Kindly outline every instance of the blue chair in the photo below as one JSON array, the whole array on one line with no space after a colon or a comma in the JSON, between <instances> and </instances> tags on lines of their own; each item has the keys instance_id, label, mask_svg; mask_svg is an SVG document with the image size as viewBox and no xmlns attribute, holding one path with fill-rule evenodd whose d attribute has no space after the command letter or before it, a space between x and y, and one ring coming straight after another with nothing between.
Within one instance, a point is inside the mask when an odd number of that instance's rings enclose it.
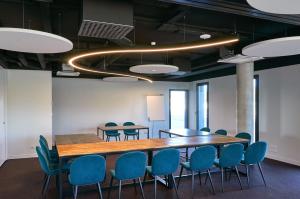
<instances>
[{"instance_id":1,"label":"blue chair","mask_svg":"<svg viewBox=\"0 0 300 199\"><path fill-rule=\"evenodd\" d=\"M244 132L240 132L242 133L238 133L235 137L237 138L246 139L250 141L247 143L243 143L244 147L244 150L246 150L251 142L252 137L251 134Z\"/></svg>"},{"instance_id":2,"label":"blue chair","mask_svg":"<svg viewBox=\"0 0 300 199\"><path fill-rule=\"evenodd\" d=\"M226 130L222 129L220 129L216 131L215 134L227 136L227 134L228 134Z\"/></svg>"},{"instance_id":3,"label":"blue chair","mask_svg":"<svg viewBox=\"0 0 300 199\"><path fill-rule=\"evenodd\" d=\"M166 149L160 151L156 154L155 155L152 160L152 166L147 166L146 170L150 175L154 176L155 190L155 199L156 199L157 193L157 177L160 176L168 176L172 178L173 183L176 193L177 198L179 198L178 193L177 187L175 181L173 174L177 169L179 165L180 152L176 149Z\"/></svg>"},{"instance_id":4,"label":"blue chair","mask_svg":"<svg viewBox=\"0 0 300 199\"><path fill-rule=\"evenodd\" d=\"M119 181L119 199L121 198L122 181L127 180L133 180L135 185L135 179L138 179L140 188L141 189L142 197L145 198L144 195L142 184L140 178L140 177L144 176L146 168L146 157L145 153L141 152L130 152L120 156L116 161L115 169L111 171L111 177L109 194L108 198L110 198L110 192L112 188L113 183L113 179L115 179Z\"/></svg>"},{"instance_id":5,"label":"blue chair","mask_svg":"<svg viewBox=\"0 0 300 199\"><path fill-rule=\"evenodd\" d=\"M178 188L182 176L183 168L187 170L192 172L192 197L194 194L194 178L195 172L198 172L199 176L200 184L201 182L201 172L206 171L209 178L213 193L215 193L215 191L211 177L210 170L214 164L214 163L216 156L216 148L212 146L202 146L204 147L200 147L194 151L191 155L190 161L188 162L182 162L181 165L180 176L178 182Z\"/></svg>"},{"instance_id":6,"label":"blue chair","mask_svg":"<svg viewBox=\"0 0 300 199\"><path fill-rule=\"evenodd\" d=\"M115 137L116 141L118 141L118 138L120 142L120 132L119 134L118 130L108 130L110 131L105 131L106 136L107 138L106 137L106 142L109 142L110 141L110 137ZM105 124L106 127L110 127L117 126L117 124L113 122L109 122Z\"/></svg>"},{"instance_id":7,"label":"blue chair","mask_svg":"<svg viewBox=\"0 0 300 199\"><path fill-rule=\"evenodd\" d=\"M36 148L36 152L38 156L38 160L41 168L45 175L43 184L42 193L42 198L44 198L48 190L49 184L51 177L56 177L58 176L60 171L59 166L58 164L51 164L47 156L41 148L37 146ZM62 172L68 172L69 168L69 165L67 164L66 163L62 169Z\"/></svg>"},{"instance_id":8,"label":"blue chair","mask_svg":"<svg viewBox=\"0 0 300 199\"><path fill-rule=\"evenodd\" d=\"M260 163L264 160L266 154L267 148L267 143L262 141L260 141L255 143L254 143L249 146L244 154L244 158L241 162L241 164L245 165L246 169L247 177L248 188L250 186L249 167L251 165L258 165L259 170L263 180L265 186L266 186L266 182L264 176Z\"/></svg>"},{"instance_id":9,"label":"blue chair","mask_svg":"<svg viewBox=\"0 0 300 199\"><path fill-rule=\"evenodd\" d=\"M40 134L39 143L42 149L46 154L51 163L58 163L58 154L56 148L53 147L52 151L51 149L50 151L48 143L45 137L41 135Z\"/></svg>"},{"instance_id":10,"label":"blue chair","mask_svg":"<svg viewBox=\"0 0 300 199\"><path fill-rule=\"evenodd\" d=\"M238 143L234 144L230 144L225 146L221 148L220 157L219 159L215 160L215 165L220 168L221 172L221 178L222 192L224 192L224 185L223 187L224 179L224 169L228 169L232 170L234 168L239 181L240 187L242 189L243 189L240 178L239 173L237 167L240 164L243 157L243 150L244 146L242 144Z\"/></svg>"},{"instance_id":11,"label":"blue chair","mask_svg":"<svg viewBox=\"0 0 300 199\"><path fill-rule=\"evenodd\" d=\"M136 135L138 140L139 138L139 133L134 129L125 129L124 132L125 136L124 140L128 140L129 135L130 136L133 136L134 141L135 139ZM132 122L126 122L122 125L125 126L133 126L136 125Z\"/></svg>"},{"instance_id":12,"label":"blue chair","mask_svg":"<svg viewBox=\"0 0 300 199\"><path fill-rule=\"evenodd\" d=\"M78 189L79 186L83 186L96 184L98 188L100 198L102 199L102 193L100 183L104 180L105 176L106 166L106 162L104 158L102 156L98 155L87 155L75 159L72 163L70 167L69 181L70 183L73 187L73 191L74 199L78 198L77 197Z\"/></svg>"},{"instance_id":13,"label":"blue chair","mask_svg":"<svg viewBox=\"0 0 300 199\"><path fill-rule=\"evenodd\" d=\"M211 131L210 128L206 127L204 127L199 130L201 131L210 132Z\"/></svg>"}]
</instances>

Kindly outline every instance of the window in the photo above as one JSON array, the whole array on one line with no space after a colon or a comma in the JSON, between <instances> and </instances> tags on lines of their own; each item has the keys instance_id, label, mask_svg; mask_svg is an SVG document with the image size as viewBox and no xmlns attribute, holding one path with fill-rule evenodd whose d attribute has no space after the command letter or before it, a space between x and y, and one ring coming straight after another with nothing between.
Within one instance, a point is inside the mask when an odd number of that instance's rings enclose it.
<instances>
[{"instance_id":1,"label":"window","mask_svg":"<svg viewBox=\"0 0 300 199\"><path fill-rule=\"evenodd\" d=\"M196 101L197 105L196 109L197 121L197 128L198 130L204 127L208 127L209 125L209 115L208 106L209 100L208 93L209 89L209 85L206 81L206 83L201 83L197 84L197 92L196 96L197 100Z\"/></svg>"},{"instance_id":2,"label":"window","mask_svg":"<svg viewBox=\"0 0 300 199\"><path fill-rule=\"evenodd\" d=\"M254 141L258 141L259 139L259 76L257 75L255 75L253 81L253 113L254 128L253 126L254 131L253 134L254 138L253 139Z\"/></svg>"},{"instance_id":3,"label":"window","mask_svg":"<svg viewBox=\"0 0 300 199\"><path fill-rule=\"evenodd\" d=\"M179 90L172 89L169 93L170 112L169 115L169 125L171 129L186 128L188 127L188 91L186 90Z\"/></svg>"}]
</instances>

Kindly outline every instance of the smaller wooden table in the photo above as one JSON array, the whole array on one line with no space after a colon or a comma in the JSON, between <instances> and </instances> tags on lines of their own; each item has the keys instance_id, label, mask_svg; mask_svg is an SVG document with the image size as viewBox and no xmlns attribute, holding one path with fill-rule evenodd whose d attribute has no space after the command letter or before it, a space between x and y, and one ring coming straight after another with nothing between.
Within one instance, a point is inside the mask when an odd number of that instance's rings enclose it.
<instances>
[{"instance_id":1,"label":"smaller wooden table","mask_svg":"<svg viewBox=\"0 0 300 199\"><path fill-rule=\"evenodd\" d=\"M140 130L145 130L143 129L147 130L147 136L148 140L150 138L149 131L149 127L140 125L133 125L129 126L108 126L110 127L102 126L98 126L97 129L97 136L99 136L99 132L101 129L102 133L102 137L104 141L104 136L105 132L104 134L105 131L120 130L137 130L138 132L138 138L139 140L139 135L140 131L139 133Z\"/></svg>"},{"instance_id":2,"label":"smaller wooden table","mask_svg":"<svg viewBox=\"0 0 300 199\"><path fill-rule=\"evenodd\" d=\"M164 133L169 135L170 138L173 134L174 135L182 137L186 137L201 136L213 135L215 133L212 133L204 131L200 131L191 129L184 128L182 129L173 129L159 130L159 138L161 138L161 134Z\"/></svg>"},{"instance_id":3,"label":"smaller wooden table","mask_svg":"<svg viewBox=\"0 0 300 199\"><path fill-rule=\"evenodd\" d=\"M105 142L96 135L94 134L71 134L69 135L56 135L55 138L56 145L62 145L79 144L88 143L92 143Z\"/></svg>"}]
</instances>

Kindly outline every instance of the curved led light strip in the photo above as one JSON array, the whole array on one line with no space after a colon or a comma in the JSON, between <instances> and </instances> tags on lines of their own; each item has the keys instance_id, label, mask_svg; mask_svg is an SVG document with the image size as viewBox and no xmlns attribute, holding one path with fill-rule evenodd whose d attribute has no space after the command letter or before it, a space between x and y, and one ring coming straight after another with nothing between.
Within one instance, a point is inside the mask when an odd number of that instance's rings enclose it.
<instances>
[{"instance_id":1,"label":"curved led light strip","mask_svg":"<svg viewBox=\"0 0 300 199\"><path fill-rule=\"evenodd\" d=\"M174 46L165 47L145 48L120 49L118 50L106 50L87 53L75 56L69 59L68 64L74 68L84 71L101 74L115 75L117 76L132 77L148 81L148 82L152 83L152 80L148 78L140 76L132 75L121 73L108 72L104 71L90 69L76 64L75 62L81 60L79 59L95 56L102 55L115 54L136 53L148 53L167 52L182 51L196 49L212 47L238 42L240 38L234 37L230 37L229 39L225 40L216 40L208 42L209 41L202 41L197 43L185 44Z\"/></svg>"}]
</instances>

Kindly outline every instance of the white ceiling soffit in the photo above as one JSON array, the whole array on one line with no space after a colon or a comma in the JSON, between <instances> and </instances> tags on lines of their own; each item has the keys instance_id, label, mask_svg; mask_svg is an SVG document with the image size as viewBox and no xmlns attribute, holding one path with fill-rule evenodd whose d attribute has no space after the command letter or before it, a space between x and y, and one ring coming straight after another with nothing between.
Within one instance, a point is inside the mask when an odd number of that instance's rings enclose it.
<instances>
[{"instance_id":1,"label":"white ceiling soffit","mask_svg":"<svg viewBox=\"0 0 300 199\"><path fill-rule=\"evenodd\" d=\"M260 42L255 43L247 46L243 48L242 53L242 54L250 56L263 57L272 57L287 56L300 54L300 36L295 36L293 37L286 37L268 40Z\"/></svg>"},{"instance_id":2,"label":"white ceiling soffit","mask_svg":"<svg viewBox=\"0 0 300 199\"><path fill-rule=\"evenodd\" d=\"M22 52L29 53L39 53L43 54L52 53L60 53L70 51L73 47L73 43L69 40L63 37L45 32L27 29L13 28L0 28L0 49L12 51Z\"/></svg>"},{"instance_id":3,"label":"white ceiling soffit","mask_svg":"<svg viewBox=\"0 0 300 199\"><path fill-rule=\"evenodd\" d=\"M135 73L146 74L160 74L173 73L178 71L178 67L173 65L157 64L146 64L142 65L138 65L130 67L130 71Z\"/></svg>"},{"instance_id":4,"label":"white ceiling soffit","mask_svg":"<svg viewBox=\"0 0 300 199\"><path fill-rule=\"evenodd\" d=\"M248 3L253 7L258 10L270 13L279 14L300 14L300 1L298 0L247 0Z\"/></svg>"},{"instance_id":5,"label":"white ceiling soffit","mask_svg":"<svg viewBox=\"0 0 300 199\"><path fill-rule=\"evenodd\" d=\"M239 54L226 58L218 60L219 63L234 63L232 64L244 63L257 61L263 59L262 57L257 57L249 56Z\"/></svg>"},{"instance_id":6,"label":"white ceiling soffit","mask_svg":"<svg viewBox=\"0 0 300 199\"><path fill-rule=\"evenodd\" d=\"M134 82L138 81L138 78L130 77L107 77L103 78L103 81L112 82Z\"/></svg>"}]
</instances>

